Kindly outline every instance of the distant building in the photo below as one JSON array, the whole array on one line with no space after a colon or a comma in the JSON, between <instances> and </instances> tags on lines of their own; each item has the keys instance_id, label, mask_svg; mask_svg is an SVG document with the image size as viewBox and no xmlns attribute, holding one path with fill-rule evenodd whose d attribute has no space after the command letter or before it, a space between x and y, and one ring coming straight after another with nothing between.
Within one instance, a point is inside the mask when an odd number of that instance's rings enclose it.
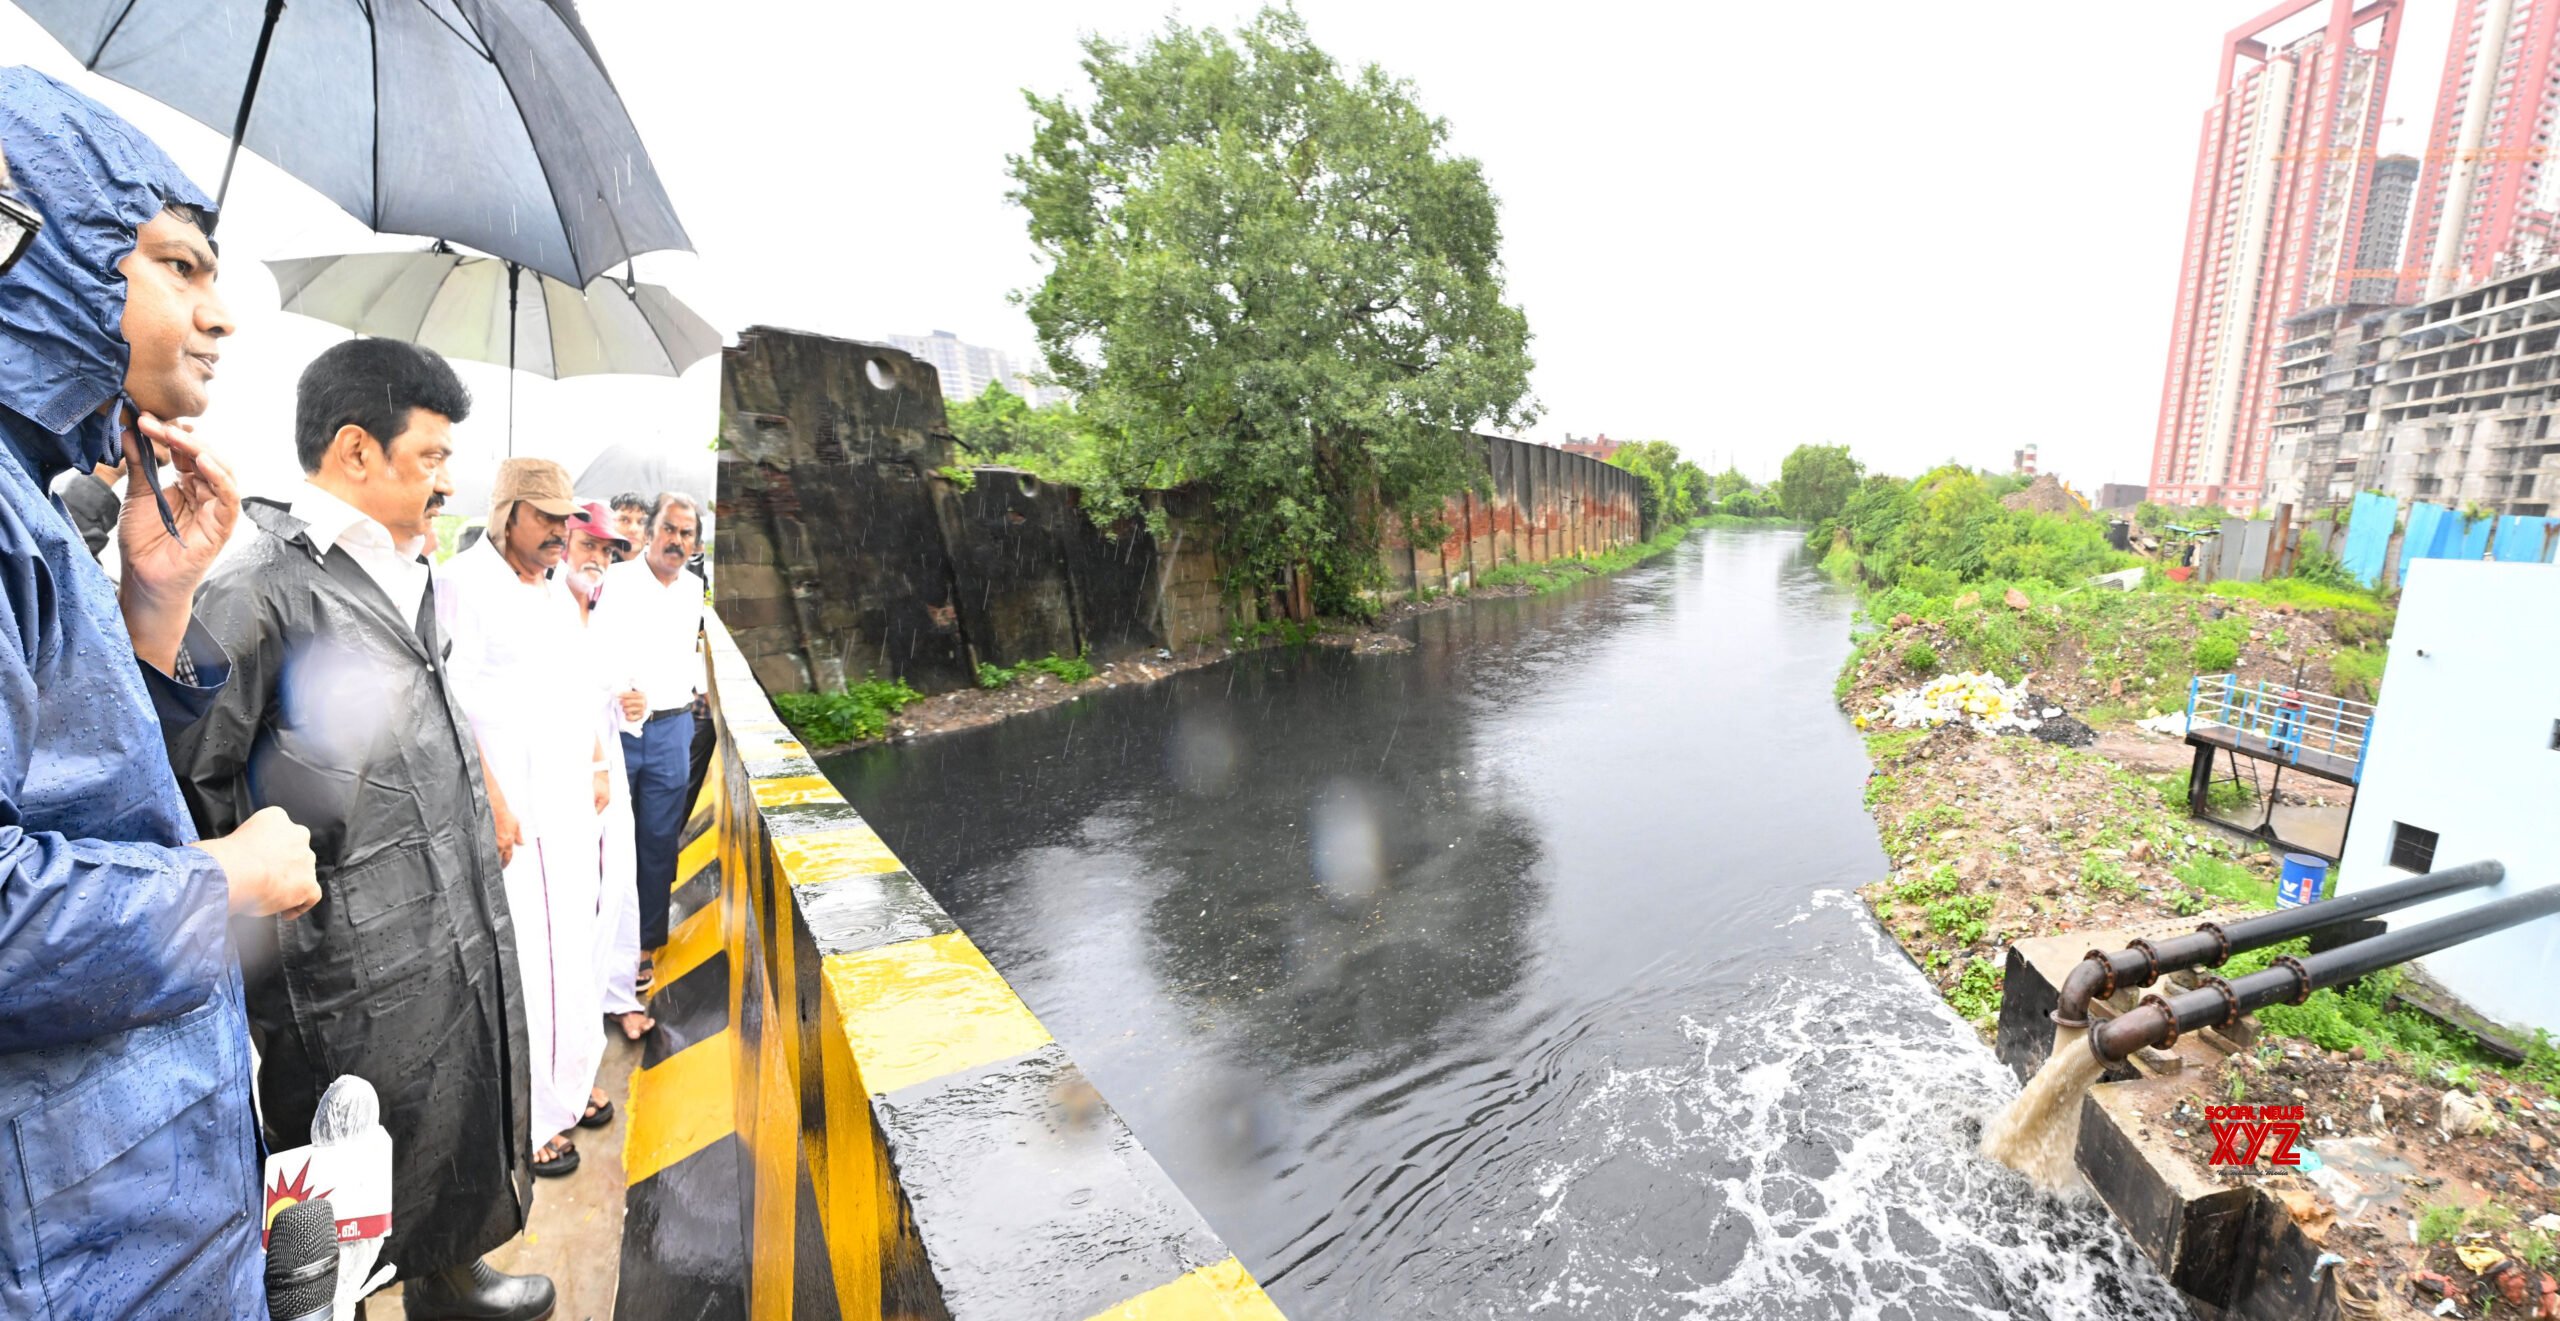
<instances>
[{"instance_id":1,"label":"distant building","mask_svg":"<svg viewBox=\"0 0 2560 1321\"><path fill-rule=\"evenodd\" d=\"M991 383L1003 382L1007 390L1032 402L1036 406L1063 400L1069 393L1057 387L1035 384L1011 356L1000 350L967 343L949 331L937 330L926 336L892 334L883 338L886 343L936 367L946 401L976 400Z\"/></svg>"},{"instance_id":2,"label":"distant building","mask_svg":"<svg viewBox=\"0 0 2560 1321\"><path fill-rule=\"evenodd\" d=\"M2145 499L2147 488L2141 483L2104 483L2100 488L2097 508L2104 511L2112 511L2136 508Z\"/></svg>"},{"instance_id":3,"label":"distant building","mask_svg":"<svg viewBox=\"0 0 2560 1321\"><path fill-rule=\"evenodd\" d=\"M2362 213L2401 10L2400 0L2291 0L2225 35L2217 93L2205 113L2148 484L2155 502L2249 510L2260 501L2271 434L2275 356L2284 318L2345 299L2364 229ZM2269 45L2271 30L2316 7L2326 10L2323 25L2280 46Z\"/></svg>"},{"instance_id":4,"label":"distant building","mask_svg":"<svg viewBox=\"0 0 2560 1321\"><path fill-rule=\"evenodd\" d=\"M2037 446L2032 442L2022 448L2013 452L2013 464L2012 475L2032 478L2037 475Z\"/></svg>"},{"instance_id":5,"label":"distant building","mask_svg":"<svg viewBox=\"0 0 2560 1321\"><path fill-rule=\"evenodd\" d=\"M2560 5L2532 0L2455 0L2453 26L2409 231L2407 268L2397 301L2416 302L2559 258L2552 241L2560 212L2560 173L2547 158L2548 141L2560 100L2553 67L2560 54Z\"/></svg>"},{"instance_id":6,"label":"distant building","mask_svg":"<svg viewBox=\"0 0 2560 1321\"><path fill-rule=\"evenodd\" d=\"M1603 433L1586 440L1580 440L1568 434L1560 447L1564 452L1591 457L1606 464L1625 442L1611 440Z\"/></svg>"},{"instance_id":7,"label":"distant building","mask_svg":"<svg viewBox=\"0 0 2560 1321\"><path fill-rule=\"evenodd\" d=\"M2553 338L2549 309L2560 302L2560 262L2398 309L2330 308L2295 320L2284 353L2278 461L2271 472L2273 498L2311 507L2344 501L2360 489L2456 508L2477 505L2500 515L2549 516L2560 484L2560 341Z\"/></svg>"},{"instance_id":8,"label":"distant building","mask_svg":"<svg viewBox=\"0 0 2560 1321\"><path fill-rule=\"evenodd\" d=\"M2388 916L2395 932L2488 901L2560 883L2560 831L2551 830L2550 804L2560 799L2560 669L2549 662L2560 649L2560 566L2427 559L2412 562L2392 637L2386 682L2370 730L2353 818L2339 862L2338 896L2473 861L2496 860L2506 868L2499 885L2453 894ZM2437 981L2494 1021L2560 1032L2560 917L2545 917L2423 957L2420 964Z\"/></svg>"},{"instance_id":9,"label":"distant building","mask_svg":"<svg viewBox=\"0 0 2560 1321\"><path fill-rule=\"evenodd\" d=\"M2294 505L2299 516L2317 508L2348 505L2357 491L2379 479L2366 452L2379 437L2366 435L2381 422L2372 405L2383 332L2391 309L2347 303L2311 311L2288 320L2278 355L2277 403L2268 471L2268 503Z\"/></svg>"},{"instance_id":10,"label":"distant building","mask_svg":"<svg viewBox=\"0 0 2560 1321\"><path fill-rule=\"evenodd\" d=\"M2410 214L2412 197L2420 172L2420 160L2406 155L2391 155L2374 163L2348 298L2351 303L2383 306L2394 302L2402 275L2400 265Z\"/></svg>"}]
</instances>

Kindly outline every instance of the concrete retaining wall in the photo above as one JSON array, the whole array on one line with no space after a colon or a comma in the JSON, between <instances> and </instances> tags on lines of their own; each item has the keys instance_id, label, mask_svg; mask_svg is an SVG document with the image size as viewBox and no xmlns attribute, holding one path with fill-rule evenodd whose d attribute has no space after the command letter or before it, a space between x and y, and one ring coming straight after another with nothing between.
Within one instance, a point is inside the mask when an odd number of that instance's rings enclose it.
<instances>
[{"instance_id":1,"label":"concrete retaining wall","mask_svg":"<svg viewBox=\"0 0 2560 1321\"><path fill-rule=\"evenodd\" d=\"M1281 1315L1005 980L827 781L773 714L748 659L715 620L710 644L720 755L680 868L679 920L656 959L655 1032L632 1082L624 1157L630 1188L617 1316L634 1320L677 1317L940 1318L1018 1321L1185 1317L1256 1321Z\"/></svg>"},{"instance_id":2,"label":"concrete retaining wall","mask_svg":"<svg viewBox=\"0 0 2560 1321\"><path fill-rule=\"evenodd\" d=\"M1226 600L1217 525L1199 491L1152 492L1148 501L1166 516L1163 546L1137 520L1104 533L1083 512L1077 491L1010 469L975 467L962 482L950 478L963 456L950 435L934 369L889 347L757 326L724 354L714 577L717 603L760 681L775 691L829 690L870 677L896 677L930 693L968 685L977 666L1083 653L1103 661L1150 649L1216 641L1253 617L1254 603ZM1499 565L1598 553L1640 540L1636 477L1591 459L1513 440L1472 437L1489 489L1452 500L1443 514L1450 533L1437 547L1408 546L1392 514L1382 552L1391 601L1420 588L1448 591Z\"/></svg>"}]
</instances>

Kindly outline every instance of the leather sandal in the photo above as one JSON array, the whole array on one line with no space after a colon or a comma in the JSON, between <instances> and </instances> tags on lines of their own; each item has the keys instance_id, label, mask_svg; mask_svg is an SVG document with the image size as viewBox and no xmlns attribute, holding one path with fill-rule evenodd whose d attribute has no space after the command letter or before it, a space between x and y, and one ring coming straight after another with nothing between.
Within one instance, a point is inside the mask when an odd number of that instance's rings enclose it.
<instances>
[{"instance_id":1,"label":"leather sandal","mask_svg":"<svg viewBox=\"0 0 2560 1321\"><path fill-rule=\"evenodd\" d=\"M581 1158L573 1142L564 1135L554 1138L535 1153L531 1165L532 1171L537 1177L550 1178L563 1177L574 1172L579 1166ZM557 1153L546 1158L544 1152Z\"/></svg>"},{"instance_id":2,"label":"leather sandal","mask_svg":"<svg viewBox=\"0 0 2560 1321\"><path fill-rule=\"evenodd\" d=\"M614 1102L609 1099L600 1102L591 1101L585 1112L577 1122L577 1127L585 1129L600 1129L610 1124L615 1116Z\"/></svg>"}]
</instances>

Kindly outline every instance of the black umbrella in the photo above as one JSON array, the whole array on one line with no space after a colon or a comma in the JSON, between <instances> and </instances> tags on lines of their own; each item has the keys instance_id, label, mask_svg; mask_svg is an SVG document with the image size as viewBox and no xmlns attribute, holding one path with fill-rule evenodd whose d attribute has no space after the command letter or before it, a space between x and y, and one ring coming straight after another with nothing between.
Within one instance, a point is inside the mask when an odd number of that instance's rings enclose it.
<instances>
[{"instance_id":1,"label":"black umbrella","mask_svg":"<svg viewBox=\"0 0 2560 1321\"><path fill-rule=\"evenodd\" d=\"M18 0L89 69L169 104L311 185L378 232L416 234L463 244L580 287L637 253L691 247L628 115L568 0L238 0Z\"/></svg>"}]
</instances>

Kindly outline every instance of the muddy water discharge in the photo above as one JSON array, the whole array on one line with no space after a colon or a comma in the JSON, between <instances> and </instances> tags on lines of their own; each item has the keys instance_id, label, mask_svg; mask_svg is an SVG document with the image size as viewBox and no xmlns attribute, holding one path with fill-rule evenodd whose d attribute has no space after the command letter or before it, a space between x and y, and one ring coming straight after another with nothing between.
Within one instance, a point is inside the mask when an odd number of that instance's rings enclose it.
<instances>
[{"instance_id":1,"label":"muddy water discharge","mask_svg":"<svg viewBox=\"0 0 2560 1321\"><path fill-rule=\"evenodd\" d=\"M1864 751L1830 700L1852 603L1813 572L1794 533L1717 530L1630 574L1541 598L1478 602L1418 620L1412 654L1361 658L1322 649L1264 654L961 735L840 758L826 768L1085 1066L1176 1181L1293 1317L2175 1317L2171 1296L2097 1210L2050 1196L1976 1154L1979 1123L2017 1088L1846 893L1887 870L1860 802Z\"/></svg>"},{"instance_id":2,"label":"muddy water discharge","mask_svg":"<svg viewBox=\"0 0 2560 1321\"><path fill-rule=\"evenodd\" d=\"M1980 1149L1984 1156L2025 1174L2043 1188L2060 1193L2079 1191L2087 1183L2075 1164L2074 1155L2086 1091L2103 1074L2105 1065L2086 1047L2087 1029L2057 1028L2053 1051L2022 1092L1986 1124Z\"/></svg>"}]
</instances>

